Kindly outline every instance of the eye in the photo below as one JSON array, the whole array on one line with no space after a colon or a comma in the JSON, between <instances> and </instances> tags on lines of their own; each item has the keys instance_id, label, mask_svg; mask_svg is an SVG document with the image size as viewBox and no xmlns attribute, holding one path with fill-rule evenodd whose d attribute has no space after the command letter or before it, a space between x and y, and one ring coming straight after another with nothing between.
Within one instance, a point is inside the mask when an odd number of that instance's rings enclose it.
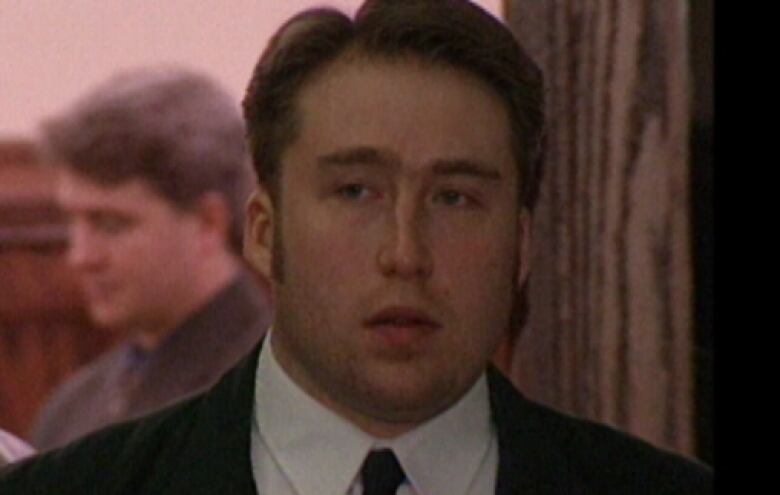
<instances>
[{"instance_id":1,"label":"eye","mask_svg":"<svg viewBox=\"0 0 780 495\"><path fill-rule=\"evenodd\" d=\"M465 194L459 191L451 189L439 191L434 197L432 201L449 206L466 206L474 202L473 200Z\"/></svg>"},{"instance_id":2,"label":"eye","mask_svg":"<svg viewBox=\"0 0 780 495\"><path fill-rule=\"evenodd\" d=\"M370 194L370 192L368 188L362 184L356 183L350 183L338 187L336 190L336 194L341 197L345 199L352 200L360 200L368 198Z\"/></svg>"},{"instance_id":3,"label":"eye","mask_svg":"<svg viewBox=\"0 0 780 495\"><path fill-rule=\"evenodd\" d=\"M129 219L119 215L108 213L101 213L92 216L90 220L93 228L98 231L110 235L114 235L119 234L129 229L133 222Z\"/></svg>"}]
</instances>

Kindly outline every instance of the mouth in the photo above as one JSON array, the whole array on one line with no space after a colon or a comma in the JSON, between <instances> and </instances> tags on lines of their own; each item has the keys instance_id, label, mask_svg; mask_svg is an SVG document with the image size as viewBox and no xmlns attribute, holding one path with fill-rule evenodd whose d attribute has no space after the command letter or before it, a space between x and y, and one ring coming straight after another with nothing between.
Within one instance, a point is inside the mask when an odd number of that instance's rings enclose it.
<instances>
[{"instance_id":1,"label":"mouth","mask_svg":"<svg viewBox=\"0 0 780 495\"><path fill-rule=\"evenodd\" d=\"M84 294L89 301L98 302L110 299L116 291L116 287L106 283L89 280L83 280L81 286L82 290Z\"/></svg>"},{"instance_id":2,"label":"mouth","mask_svg":"<svg viewBox=\"0 0 780 495\"><path fill-rule=\"evenodd\" d=\"M364 327L372 331L389 344L398 345L410 345L423 339L430 334L441 328L441 323L424 311L409 307L396 306L382 309L364 321Z\"/></svg>"}]
</instances>

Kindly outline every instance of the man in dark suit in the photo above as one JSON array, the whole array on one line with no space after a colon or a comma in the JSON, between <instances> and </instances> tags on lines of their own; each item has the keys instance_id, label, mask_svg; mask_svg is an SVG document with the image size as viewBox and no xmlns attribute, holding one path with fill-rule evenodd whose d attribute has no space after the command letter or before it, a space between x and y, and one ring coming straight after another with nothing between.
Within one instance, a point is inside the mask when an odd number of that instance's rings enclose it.
<instances>
[{"instance_id":1,"label":"man in dark suit","mask_svg":"<svg viewBox=\"0 0 780 495\"><path fill-rule=\"evenodd\" d=\"M274 282L276 310L274 325L263 343L209 392L144 420L124 424L8 471L0 485L10 493L68 489L100 493L437 494L497 494L711 493L711 474L707 468L600 425L565 415L526 400L489 362L515 310L518 292L527 279L530 215L538 187L543 116L541 74L503 25L480 9L463 0L368 1L352 19L332 10L307 11L287 22L274 37L256 67L244 104L251 150L261 184L249 202L244 252L250 263Z\"/></svg>"}]
</instances>

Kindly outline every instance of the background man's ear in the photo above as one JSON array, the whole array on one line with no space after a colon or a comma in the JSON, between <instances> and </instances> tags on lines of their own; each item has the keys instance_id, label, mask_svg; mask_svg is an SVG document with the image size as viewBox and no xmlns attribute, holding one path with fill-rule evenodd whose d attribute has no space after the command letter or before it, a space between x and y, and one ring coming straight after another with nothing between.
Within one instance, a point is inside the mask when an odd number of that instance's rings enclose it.
<instances>
[{"instance_id":1,"label":"background man's ear","mask_svg":"<svg viewBox=\"0 0 780 495\"><path fill-rule=\"evenodd\" d=\"M204 248L212 252L223 250L228 246L229 242L231 223L231 213L227 202L222 194L215 192L207 192L198 200L197 213L202 231L205 235L201 238L204 240Z\"/></svg>"},{"instance_id":2,"label":"background man's ear","mask_svg":"<svg viewBox=\"0 0 780 495\"><path fill-rule=\"evenodd\" d=\"M530 273L531 260L532 232L532 217L530 211L526 208L521 208L518 220L518 252L517 281L517 287L523 287L527 281Z\"/></svg>"},{"instance_id":3,"label":"background man's ear","mask_svg":"<svg viewBox=\"0 0 780 495\"><path fill-rule=\"evenodd\" d=\"M274 227L273 223L274 215L273 205L269 194L261 185L251 195L246 206L246 217L243 242L243 254L249 265L268 280L272 280L272 269L273 235Z\"/></svg>"}]
</instances>

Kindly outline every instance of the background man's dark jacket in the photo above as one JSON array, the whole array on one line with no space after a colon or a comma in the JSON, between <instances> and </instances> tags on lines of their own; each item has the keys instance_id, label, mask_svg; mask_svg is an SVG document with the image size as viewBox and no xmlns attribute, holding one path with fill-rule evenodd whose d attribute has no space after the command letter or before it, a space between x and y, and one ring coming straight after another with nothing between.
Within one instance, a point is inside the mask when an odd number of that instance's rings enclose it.
<instances>
[{"instance_id":1,"label":"background man's dark jacket","mask_svg":"<svg viewBox=\"0 0 780 495\"><path fill-rule=\"evenodd\" d=\"M271 321L271 309L249 271L243 269L234 279L188 317L153 351L147 354L135 380L122 380L128 373L134 352L132 342L122 343L79 371L59 387L46 403L38 417L31 439L36 449L45 450L62 446L78 438L109 425L143 416L205 391L238 362L261 338Z\"/></svg>"},{"instance_id":2,"label":"background man's dark jacket","mask_svg":"<svg viewBox=\"0 0 780 495\"><path fill-rule=\"evenodd\" d=\"M259 347L208 392L145 418L111 427L64 448L23 462L0 472L0 491L3 495L72 494L255 494L250 462L250 430ZM606 427L562 414L527 400L498 372L492 369L489 373L490 402L499 440L499 463L496 494L633 494L703 494L712 492L712 477L709 469Z\"/></svg>"}]
</instances>

